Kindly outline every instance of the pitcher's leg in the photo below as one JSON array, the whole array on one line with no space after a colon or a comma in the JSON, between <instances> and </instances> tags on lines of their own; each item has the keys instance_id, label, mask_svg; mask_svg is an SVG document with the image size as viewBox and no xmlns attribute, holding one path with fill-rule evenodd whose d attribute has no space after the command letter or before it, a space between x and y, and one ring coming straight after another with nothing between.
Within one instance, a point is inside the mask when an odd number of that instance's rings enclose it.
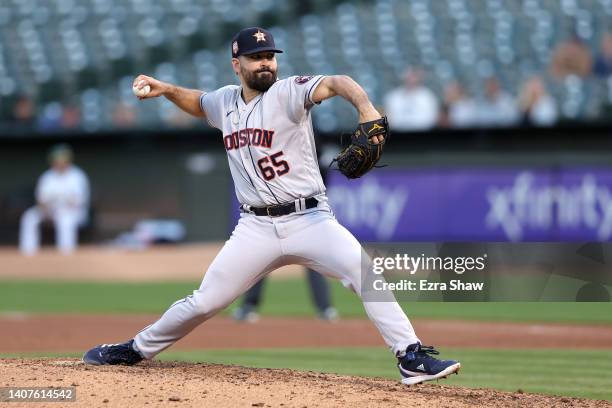
<instances>
[{"instance_id":1,"label":"pitcher's leg","mask_svg":"<svg viewBox=\"0 0 612 408\"><path fill-rule=\"evenodd\" d=\"M332 216L322 212L320 216L326 219L316 223L300 232L293 234L289 245L293 254L307 260L306 265L326 275L340 279L344 285L350 288L361 296L361 262L362 250L361 246L351 233L338 223ZM408 318L397 302L363 302L367 314L379 331L387 344L392 350L394 354L404 352L409 345L419 341L412 325Z\"/></svg>"},{"instance_id":2,"label":"pitcher's leg","mask_svg":"<svg viewBox=\"0 0 612 408\"><path fill-rule=\"evenodd\" d=\"M146 358L150 359L190 332L197 326L223 309L267 273L276 268L280 253L280 248L273 230L268 230L255 220L242 218L231 238L225 245L209 267L199 289L189 296L174 303L161 317L158 321L144 329L135 336L135 348Z\"/></svg>"}]
</instances>

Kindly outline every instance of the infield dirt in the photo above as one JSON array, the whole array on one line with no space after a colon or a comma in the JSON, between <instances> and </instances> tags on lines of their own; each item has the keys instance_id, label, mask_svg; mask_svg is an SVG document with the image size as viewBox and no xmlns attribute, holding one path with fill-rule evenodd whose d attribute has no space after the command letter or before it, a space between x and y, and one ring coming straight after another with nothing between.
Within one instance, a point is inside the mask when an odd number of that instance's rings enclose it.
<instances>
[{"instance_id":1,"label":"infield dirt","mask_svg":"<svg viewBox=\"0 0 612 408\"><path fill-rule=\"evenodd\" d=\"M345 319L333 324L312 319L299 318L264 318L257 324L240 324L227 317L217 316L200 326L176 344L172 349L259 348L296 347L361 347L374 346L385 347L383 340L371 322L363 319ZM528 349L539 348L612 349L612 325L576 325L541 323L488 322L414 319L413 323L424 342L441 347L472 347ZM84 351L97 344L123 342L157 319L159 315L98 315L64 314L36 315L18 314L0 314L0 328L11 336L0 336L0 350L5 353L36 352L65 352Z\"/></svg>"},{"instance_id":2,"label":"infield dirt","mask_svg":"<svg viewBox=\"0 0 612 408\"><path fill-rule=\"evenodd\" d=\"M522 393L512 393L483 389L452 387L430 383L409 387L403 386L397 381L375 378L344 376L311 372L302 372L284 369L258 369L233 366L193 363L148 362L133 367L113 366L95 367L87 366L75 359L52 359L42 360L6 359L0 361L0 370L3 385L18 384L22 387L48 385L57 387L72 386L76 388L76 402L66 403L70 407L305 407L384 407L407 406L450 407L612 407L610 402ZM10 403L11 407L31 407L33 403ZM65 404L45 403L49 406L57 407Z\"/></svg>"}]
</instances>

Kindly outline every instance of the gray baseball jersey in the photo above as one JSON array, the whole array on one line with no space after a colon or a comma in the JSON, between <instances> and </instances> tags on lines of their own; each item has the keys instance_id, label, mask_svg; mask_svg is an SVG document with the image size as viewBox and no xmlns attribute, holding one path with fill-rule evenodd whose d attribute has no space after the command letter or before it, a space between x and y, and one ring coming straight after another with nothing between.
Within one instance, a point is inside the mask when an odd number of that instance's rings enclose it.
<instances>
[{"instance_id":1,"label":"gray baseball jersey","mask_svg":"<svg viewBox=\"0 0 612 408\"><path fill-rule=\"evenodd\" d=\"M201 109L205 112L210 125L221 130L237 197L240 203L255 206L274 205L323 193L325 189L319 169L315 146L311 117L311 108L315 105L311 98L313 91L324 77L318 76L294 76L275 82L268 91L260 94L246 104L241 96L242 87L234 85L229 85L212 92L203 94L200 99Z\"/></svg>"}]
</instances>

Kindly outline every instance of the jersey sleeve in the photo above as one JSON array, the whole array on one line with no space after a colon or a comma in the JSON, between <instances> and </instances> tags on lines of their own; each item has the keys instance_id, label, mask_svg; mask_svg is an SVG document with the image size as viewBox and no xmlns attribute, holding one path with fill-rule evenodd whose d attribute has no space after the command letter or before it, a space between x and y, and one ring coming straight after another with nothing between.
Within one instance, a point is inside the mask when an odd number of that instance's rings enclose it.
<instances>
[{"instance_id":1,"label":"jersey sleeve","mask_svg":"<svg viewBox=\"0 0 612 408\"><path fill-rule=\"evenodd\" d=\"M215 128L222 130L223 116L224 118L227 108L231 102L231 97L236 87L234 86L225 86L214 91L202 94L200 97L200 107L205 114L209 125Z\"/></svg>"},{"instance_id":2,"label":"jersey sleeve","mask_svg":"<svg viewBox=\"0 0 612 408\"><path fill-rule=\"evenodd\" d=\"M311 99L314 91L324 77L323 75L316 75L314 76L293 76L283 80L283 83L279 90L279 98L281 102L281 106L284 106L288 115L294 122L299 123L304 118L306 114L315 104Z\"/></svg>"}]
</instances>

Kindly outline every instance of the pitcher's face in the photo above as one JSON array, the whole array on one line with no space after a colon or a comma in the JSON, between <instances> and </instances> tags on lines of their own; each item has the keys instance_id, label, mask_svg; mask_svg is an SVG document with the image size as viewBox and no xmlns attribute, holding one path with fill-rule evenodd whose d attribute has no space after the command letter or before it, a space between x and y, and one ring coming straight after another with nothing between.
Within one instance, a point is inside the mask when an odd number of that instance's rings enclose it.
<instances>
[{"instance_id":1,"label":"pitcher's face","mask_svg":"<svg viewBox=\"0 0 612 408\"><path fill-rule=\"evenodd\" d=\"M277 80L277 63L274 52L261 52L255 54L242 56L232 59L232 63L234 70L239 76L242 83L252 89L262 92L266 92Z\"/></svg>"}]
</instances>

